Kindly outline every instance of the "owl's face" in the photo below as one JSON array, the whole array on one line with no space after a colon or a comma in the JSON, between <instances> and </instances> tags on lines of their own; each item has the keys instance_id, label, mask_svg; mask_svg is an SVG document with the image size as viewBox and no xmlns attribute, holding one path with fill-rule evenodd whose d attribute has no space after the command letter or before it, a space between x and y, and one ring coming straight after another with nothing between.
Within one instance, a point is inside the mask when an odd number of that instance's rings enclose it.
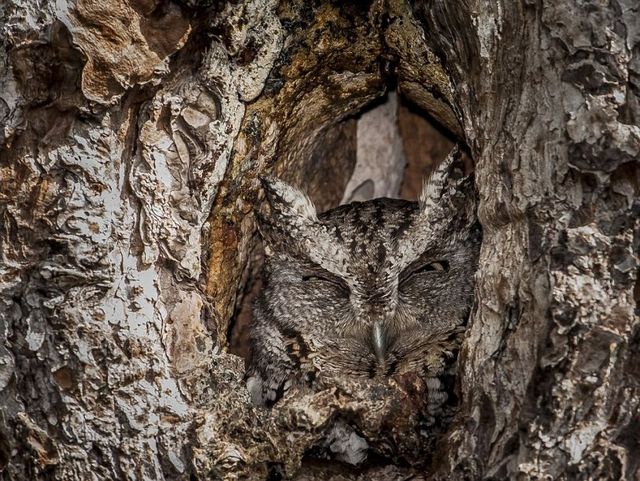
<instances>
[{"instance_id":1,"label":"owl's face","mask_svg":"<svg viewBox=\"0 0 640 481\"><path fill-rule=\"evenodd\" d=\"M434 187L426 187L421 202L381 199L341 206L318 215L308 198L297 190L275 179L264 181L272 212L261 220L261 230L266 241L265 288L259 300L259 309L266 313L285 337L297 338L313 356L317 368L326 375L386 376L409 370L424 369L434 376L441 371L448 355L457 346L455 339L467 317L472 299L473 279L478 257L479 234L475 216L471 182L467 180L440 196L445 177Z\"/></svg>"}]
</instances>

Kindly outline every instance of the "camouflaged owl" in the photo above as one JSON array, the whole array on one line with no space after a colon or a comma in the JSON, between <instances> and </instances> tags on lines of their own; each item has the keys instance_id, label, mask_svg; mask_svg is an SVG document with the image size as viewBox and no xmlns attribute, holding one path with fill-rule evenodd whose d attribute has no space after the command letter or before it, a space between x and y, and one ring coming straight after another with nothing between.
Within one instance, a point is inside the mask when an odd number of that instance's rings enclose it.
<instances>
[{"instance_id":1,"label":"camouflaged owl","mask_svg":"<svg viewBox=\"0 0 640 481\"><path fill-rule=\"evenodd\" d=\"M262 183L270 207L269 214L258 214L260 230L265 244L264 287L254 306L254 319L251 329L252 355L247 376L247 386L254 403L268 406L279 400L293 386L326 387L344 377L379 379L411 371L423 374L425 378L435 380L451 366L472 304L474 275L479 256L480 232L475 213L476 205L472 179L453 175L453 166L460 153L456 148L428 179L418 202L383 198L343 205L320 214L304 193L276 178L263 178ZM444 402L447 392L440 392L439 399Z\"/></svg>"}]
</instances>

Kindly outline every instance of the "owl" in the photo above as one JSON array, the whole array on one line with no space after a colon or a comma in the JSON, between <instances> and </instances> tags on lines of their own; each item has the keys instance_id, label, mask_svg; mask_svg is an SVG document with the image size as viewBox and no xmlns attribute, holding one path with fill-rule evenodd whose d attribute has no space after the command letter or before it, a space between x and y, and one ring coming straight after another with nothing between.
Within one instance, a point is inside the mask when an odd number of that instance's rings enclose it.
<instances>
[{"instance_id":1,"label":"owl","mask_svg":"<svg viewBox=\"0 0 640 481\"><path fill-rule=\"evenodd\" d=\"M252 356L247 371L247 386L254 403L268 406L276 402L294 386L308 386L314 389L327 388L345 378L361 378L374 382L409 372L417 372L440 391L445 390L437 379L450 368L472 305L474 273L478 262L480 231L475 215L476 205L472 178L462 177L454 167L461 155L456 148L425 182L419 201L382 198L340 206L319 214L310 199L301 191L276 178L263 178L262 182L270 212L258 214L258 223L265 247L262 291L255 303L251 337ZM434 397L444 401L446 392Z\"/></svg>"}]
</instances>

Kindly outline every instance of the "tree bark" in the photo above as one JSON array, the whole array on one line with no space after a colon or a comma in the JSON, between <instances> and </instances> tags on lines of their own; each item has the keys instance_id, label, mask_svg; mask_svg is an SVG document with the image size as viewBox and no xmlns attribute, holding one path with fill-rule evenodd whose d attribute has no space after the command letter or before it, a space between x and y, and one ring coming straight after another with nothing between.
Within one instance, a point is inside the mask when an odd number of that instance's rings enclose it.
<instances>
[{"instance_id":1,"label":"tree bark","mask_svg":"<svg viewBox=\"0 0 640 481\"><path fill-rule=\"evenodd\" d=\"M0 6L0 365L0 480L64 480L275 479L280 475L311 479L394 479L419 473L427 479L638 479L640 475L640 290L638 261L640 240L640 7L632 0L605 2L382 1L358 2L243 0L236 3L187 1L67 0L42 4L33 0L8 0ZM354 393L321 392L269 410L252 407L243 382L243 360L227 351L228 334L238 300L257 268L254 259L259 250L252 213L261 203L255 178L269 171L308 190L321 209L340 201L355 163L355 115L391 87L425 111L467 147L474 161L483 239L474 308L458 363L459 412L438 443L433 463L418 450L411 459L413 438L400 436L385 462L359 474L342 466L332 473L301 465L304 454L319 443L330 420L349 409L374 443L384 429L381 417L361 415L370 402ZM399 425L412 415L401 385L387 401L403 405L392 421Z\"/></svg>"},{"instance_id":2,"label":"tree bark","mask_svg":"<svg viewBox=\"0 0 640 481\"><path fill-rule=\"evenodd\" d=\"M638 4L630 2L572 4L568 2L525 2L506 6L479 1L459 11L446 2L433 2L421 8L419 15L429 31L438 32L431 45L441 55L452 77L468 143L472 149L481 201L479 210L484 233L475 311L460 360L463 414L450 435L439 477L443 479L485 478L500 479L636 479L640 475L638 433L640 390L637 366L639 343L638 275L640 112L638 108L640 46Z\"/></svg>"}]
</instances>

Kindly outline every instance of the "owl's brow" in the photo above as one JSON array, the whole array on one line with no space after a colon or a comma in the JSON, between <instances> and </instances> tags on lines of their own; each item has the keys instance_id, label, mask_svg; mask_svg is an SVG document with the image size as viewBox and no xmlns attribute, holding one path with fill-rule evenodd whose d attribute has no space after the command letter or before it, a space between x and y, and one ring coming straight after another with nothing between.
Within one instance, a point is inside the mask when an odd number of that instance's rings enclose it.
<instances>
[{"instance_id":1,"label":"owl's brow","mask_svg":"<svg viewBox=\"0 0 640 481\"><path fill-rule=\"evenodd\" d=\"M343 245L339 240L339 236L336 226L332 226L321 222L316 222L306 235L302 244L301 254L305 255L308 260L312 262L335 275L343 276L347 273L346 269L349 257Z\"/></svg>"}]
</instances>

